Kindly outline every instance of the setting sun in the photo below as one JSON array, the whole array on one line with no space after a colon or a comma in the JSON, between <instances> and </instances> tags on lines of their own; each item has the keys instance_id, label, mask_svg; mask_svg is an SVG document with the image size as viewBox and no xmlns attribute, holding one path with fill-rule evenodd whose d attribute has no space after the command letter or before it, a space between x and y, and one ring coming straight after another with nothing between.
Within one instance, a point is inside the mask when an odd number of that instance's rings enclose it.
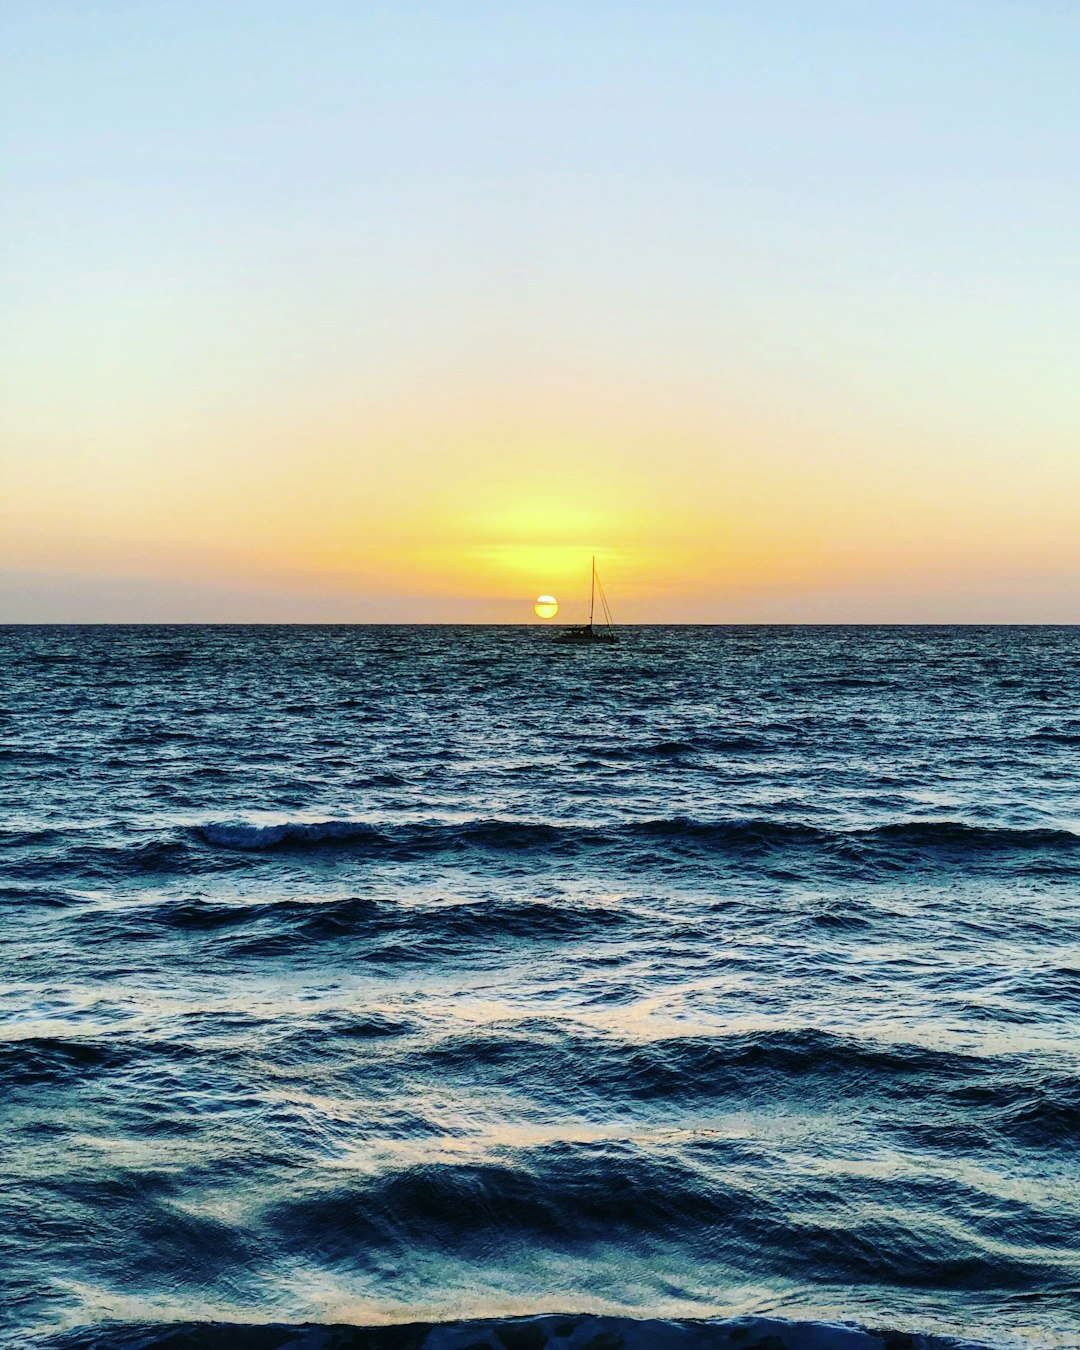
<instances>
[{"instance_id":1,"label":"setting sun","mask_svg":"<svg viewBox=\"0 0 1080 1350\"><path fill-rule=\"evenodd\" d=\"M540 618L546 620L553 618L557 615L559 607L556 598L550 595L540 595L534 603L534 613Z\"/></svg>"}]
</instances>

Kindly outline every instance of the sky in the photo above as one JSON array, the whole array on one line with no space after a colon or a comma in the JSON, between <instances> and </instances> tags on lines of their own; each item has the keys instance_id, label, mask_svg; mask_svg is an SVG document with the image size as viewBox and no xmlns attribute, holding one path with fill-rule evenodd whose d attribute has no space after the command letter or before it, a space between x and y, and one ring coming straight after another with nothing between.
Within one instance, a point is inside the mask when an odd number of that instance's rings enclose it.
<instances>
[{"instance_id":1,"label":"sky","mask_svg":"<svg viewBox=\"0 0 1080 1350\"><path fill-rule=\"evenodd\" d=\"M347 0L0 0L0 621L530 621L538 593L558 596L563 620L581 617L594 553L616 618L625 622L1080 622L1080 7L1070 0L723 0L368 3Z\"/></svg>"}]
</instances>

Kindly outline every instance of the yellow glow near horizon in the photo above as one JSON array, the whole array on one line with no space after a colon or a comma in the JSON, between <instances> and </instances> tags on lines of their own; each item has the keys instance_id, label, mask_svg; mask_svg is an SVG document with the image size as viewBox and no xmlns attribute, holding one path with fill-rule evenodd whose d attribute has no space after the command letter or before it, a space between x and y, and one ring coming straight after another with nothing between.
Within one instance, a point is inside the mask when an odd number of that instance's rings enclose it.
<instances>
[{"instance_id":1,"label":"yellow glow near horizon","mask_svg":"<svg viewBox=\"0 0 1080 1350\"><path fill-rule=\"evenodd\" d=\"M685 386L655 384L624 403L599 379L584 393L570 375L500 391L510 412L463 379L360 407L342 393L334 410L314 409L304 398L159 426L150 454L137 423L81 427L73 443L45 424L23 427L34 453L7 459L0 513L0 555L29 578L17 617L188 618L515 622L541 579L569 622L587 615L590 556L594 553L618 622L784 619L925 619L1030 613L1029 595L1047 597L1041 615L1069 620L1074 592L1056 580L1075 567L1080 460L1046 437L1040 473L954 428L922 444L901 426L812 407L797 426L788 410L732 405L719 410ZM37 585L51 609L32 599Z\"/></svg>"},{"instance_id":2,"label":"yellow glow near horizon","mask_svg":"<svg viewBox=\"0 0 1080 1350\"><path fill-rule=\"evenodd\" d=\"M559 608L557 600L552 595L540 595L534 603L534 612L539 619L550 620L558 614Z\"/></svg>"},{"instance_id":3,"label":"yellow glow near horizon","mask_svg":"<svg viewBox=\"0 0 1080 1350\"><path fill-rule=\"evenodd\" d=\"M0 234L0 564L0 620L530 622L527 596L554 591L565 623L586 617L593 553L618 622L1080 620L1080 536L1071 239L1075 7L1045 5L1036 31L1017 6L920 6L849 6L851 24L821 25L811 6L787 2L781 24L770 6L639 6L628 23L607 6L515 6L513 22L493 28L483 7L448 21L440 6L273 6L272 20L237 24L217 6L137 6L24 5L0 48L0 80L19 145L7 157Z\"/></svg>"}]
</instances>

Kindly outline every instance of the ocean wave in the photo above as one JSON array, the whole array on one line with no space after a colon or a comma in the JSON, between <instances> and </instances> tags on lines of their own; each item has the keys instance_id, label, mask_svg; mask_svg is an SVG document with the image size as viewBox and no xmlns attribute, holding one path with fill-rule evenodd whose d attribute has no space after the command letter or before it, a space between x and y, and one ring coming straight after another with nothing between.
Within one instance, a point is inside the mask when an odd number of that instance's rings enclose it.
<instances>
[{"instance_id":1,"label":"ocean wave","mask_svg":"<svg viewBox=\"0 0 1080 1350\"><path fill-rule=\"evenodd\" d=\"M795 820L754 817L715 820L675 816L631 821L599 823L537 821L478 817L456 822L430 821L395 823L350 819L258 821L211 821L127 841L118 833L47 828L0 832L12 873L32 879L79 874L101 877L161 873L190 874L255 866L260 855L317 853L400 862L441 854L481 853L515 855L538 864L553 857L586 855L618 865L677 863L686 859L754 859L773 869L797 863L805 869L825 867L869 879L880 869L895 870L913 865L1007 866L1039 872L1076 873L1080 834L1066 829L999 827L950 820L906 821L845 830Z\"/></svg>"},{"instance_id":2,"label":"ocean wave","mask_svg":"<svg viewBox=\"0 0 1080 1350\"><path fill-rule=\"evenodd\" d=\"M967 1055L922 1044L878 1042L805 1027L767 1031L663 1037L639 1041L569 1030L557 1025L501 1028L489 1033L456 1034L411 1052L410 1063L446 1080L513 1091L547 1107L565 1102L565 1083L573 1082L576 1100L595 1109L696 1110L706 1106L732 1110L749 1101L755 1105L795 1103L832 1110L838 1102L862 1103L880 1119L880 1129L898 1139L924 1139L924 1110L932 1107L940 1123L977 1134L983 1148L1005 1143L1053 1150L1066 1146L1080 1128L1080 1074L1073 1065L1032 1057Z\"/></svg>"},{"instance_id":3,"label":"ocean wave","mask_svg":"<svg viewBox=\"0 0 1080 1350\"><path fill-rule=\"evenodd\" d=\"M1061 745L1069 747L1080 746L1080 729L1074 725L1068 729L1063 728L1045 727L1030 733L1026 739L1032 742Z\"/></svg>"},{"instance_id":4,"label":"ocean wave","mask_svg":"<svg viewBox=\"0 0 1080 1350\"><path fill-rule=\"evenodd\" d=\"M982 1149L1005 1145L1052 1151L1067 1147L1080 1131L1080 1072L1049 1057L962 1054L918 1044L874 1042L810 1028L630 1039L610 1033L570 1027L555 1018L502 1023L487 1031L458 1031L438 1038L413 1021L358 1009L284 1024L241 1025L219 1014L150 1034L119 1029L106 1034L8 1036L0 1041L0 1091L36 1084L77 1084L102 1074L182 1073L202 1056L205 1039L240 1034L230 1073L258 1075L259 1046L268 1038L293 1063L320 1064L320 1073L353 1085L361 1078L387 1083L436 1082L465 1095L478 1091L512 1094L526 1110L576 1109L601 1116L614 1112L647 1121L702 1111L797 1107L830 1113L842 1102L848 1109L873 1111L881 1131L899 1142L926 1144L929 1129L977 1140ZM446 950L445 932L421 939L377 937L372 950L376 959L397 951L399 960L420 960L428 942ZM296 936L244 932L235 939L240 952L296 946ZM354 1058L357 1041L373 1043L362 1062Z\"/></svg>"},{"instance_id":5,"label":"ocean wave","mask_svg":"<svg viewBox=\"0 0 1080 1350\"><path fill-rule=\"evenodd\" d=\"M370 852L410 856L417 853L468 848L514 849L524 850L570 843L581 837L581 831L544 823L491 819L477 819L461 823L373 824L362 820L324 820L261 824L239 823L213 823L194 827L193 835L211 846L238 851L280 851L346 847L352 852Z\"/></svg>"},{"instance_id":6,"label":"ocean wave","mask_svg":"<svg viewBox=\"0 0 1080 1350\"><path fill-rule=\"evenodd\" d=\"M911 821L885 824L871 829L856 832L857 837L882 839L929 849L958 849L999 851L1020 850L1074 850L1080 847L1080 833L1061 829L990 826L954 821Z\"/></svg>"},{"instance_id":7,"label":"ocean wave","mask_svg":"<svg viewBox=\"0 0 1080 1350\"><path fill-rule=\"evenodd\" d=\"M808 1027L776 1030L658 1037L634 1041L612 1036L570 1031L557 1022L548 1027L500 1028L494 1032L451 1036L422 1052L443 1075L456 1068L473 1075L493 1065L524 1091L534 1076L538 1087L548 1083L558 1091L572 1072L576 1088L608 1100L651 1099L672 1103L736 1096L753 1088L785 1092L791 1079L801 1080L800 1092L809 1093L815 1079L837 1092L905 1096L914 1080L934 1082L937 1090L1003 1073L1003 1062L912 1044L878 1043ZM1029 1066L1017 1068L1020 1083Z\"/></svg>"},{"instance_id":8,"label":"ocean wave","mask_svg":"<svg viewBox=\"0 0 1080 1350\"><path fill-rule=\"evenodd\" d=\"M113 1059L113 1050L107 1043L91 1038L31 1036L0 1040L0 1083L7 1089L24 1085L55 1083L70 1079L83 1080L95 1070L107 1066Z\"/></svg>"},{"instance_id":9,"label":"ocean wave","mask_svg":"<svg viewBox=\"0 0 1080 1350\"><path fill-rule=\"evenodd\" d=\"M9 907L21 906L60 909L69 909L82 903L80 897L65 890L46 886L9 884L0 886L0 902Z\"/></svg>"},{"instance_id":10,"label":"ocean wave","mask_svg":"<svg viewBox=\"0 0 1080 1350\"><path fill-rule=\"evenodd\" d=\"M440 957L452 949L463 955L486 950L483 945L505 939L555 940L624 931L633 926L635 917L625 909L602 905L509 897L419 905L407 905L355 895L324 899L288 899L241 902L194 897L119 911L107 908L84 916L85 931L106 940L142 942L156 929L201 933L233 943L235 950L273 952L295 949L298 940L307 943L355 937L376 942L391 942L398 958Z\"/></svg>"},{"instance_id":11,"label":"ocean wave","mask_svg":"<svg viewBox=\"0 0 1080 1350\"><path fill-rule=\"evenodd\" d=\"M713 1141L708 1152L610 1139L596 1142L564 1142L493 1150L487 1159L440 1159L305 1185L263 1208L257 1223L267 1232L288 1232L291 1252L302 1259L349 1267L361 1253L432 1250L480 1260L497 1246L517 1245L578 1254L614 1244L629 1252L674 1243L686 1254L761 1277L794 1274L835 1284L872 1280L884 1285L1024 1291L1036 1281L1046 1290L1069 1288L1070 1273L1059 1262L1063 1231L1040 1233L1035 1208L1017 1204L984 1227L952 1220L956 1189L905 1171L847 1179L848 1207L827 1212L814 1203L815 1179L786 1173L766 1185L747 1179L747 1164L761 1159L761 1146L730 1140ZM994 1204L993 1195L973 1190L968 1203Z\"/></svg>"},{"instance_id":12,"label":"ocean wave","mask_svg":"<svg viewBox=\"0 0 1080 1350\"><path fill-rule=\"evenodd\" d=\"M28 1086L54 1086L64 1083L86 1084L101 1072L123 1071L133 1066L159 1066L178 1071L198 1054L191 1046L175 1041L156 1040L120 1034L108 1036L98 1035L79 1036L71 1035L51 1036L37 1035L0 1038L0 1085L5 1090Z\"/></svg>"},{"instance_id":13,"label":"ocean wave","mask_svg":"<svg viewBox=\"0 0 1080 1350\"><path fill-rule=\"evenodd\" d=\"M911 1332L864 1329L853 1323L787 1320L753 1315L729 1320L679 1320L584 1314L548 1314L531 1317L363 1326L336 1324L236 1324L201 1322L117 1324L77 1329L31 1342L45 1350L455 1350L991 1350L985 1343Z\"/></svg>"},{"instance_id":14,"label":"ocean wave","mask_svg":"<svg viewBox=\"0 0 1080 1350\"><path fill-rule=\"evenodd\" d=\"M126 876L141 877L201 870L184 840L170 835L165 835L127 842L79 843L54 852L49 856L36 862L39 874L65 876L73 873L108 880ZM236 865L226 862L216 865L229 867Z\"/></svg>"},{"instance_id":15,"label":"ocean wave","mask_svg":"<svg viewBox=\"0 0 1080 1350\"><path fill-rule=\"evenodd\" d=\"M70 843L71 835L63 830L53 827L26 828L10 827L0 827L0 849L13 851L29 848L60 848Z\"/></svg>"},{"instance_id":16,"label":"ocean wave","mask_svg":"<svg viewBox=\"0 0 1080 1350\"><path fill-rule=\"evenodd\" d=\"M357 849L423 851L473 847L511 850L604 847L637 840L666 841L722 850L841 845L885 845L927 850L1010 851L1069 851L1080 849L1080 834L1064 829L996 827L951 820L903 821L844 831L798 821L752 818L710 820L675 816L625 822L590 824L479 818L454 823L434 822L375 824L360 820L290 821L272 823L216 822L192 827L194 836L215 847L236 850L306 849L347 845Z\"/></svg>"},{"instance_id":17,"label":"ocean wave","mask_svg":"<svg viewBox=\"0 0 1080 1350\"><path fill-rule=\"evenodd\" d=\"M245 850L258 850L279 848L283 846L315 846L320 844L371 841L383 838L382 833L374 826L360 821L331 820L320 822L285 822L272 824L216 823L195 827L194 834L209 844L228 849Z\"/></svg>"},{"instance_id":18,"label":"ocean wave","mask_svg":"<svg viewBox=\"0 0 1080 1350\"><path fill-rule=\"evenodd\" d=\"M736 733L702 733L689 736L640 743L597 745L590 745L589 749L600 760L628 760L680 759L685 755L729 753L735 754L765 752L777 748L765 737Z\"/></svg>"},{"instance_id":19,"label":"ocean wave","mask_svg":"<svg viewBox=\"0 0 1080 1350\"><path fill-rule=\"evenodd\" d=\"M70 757L62 752L19 746L0 746L0 762L9 762L18 767L39 764L48 765L71 762Z\"/></svg>"}]
</instances>

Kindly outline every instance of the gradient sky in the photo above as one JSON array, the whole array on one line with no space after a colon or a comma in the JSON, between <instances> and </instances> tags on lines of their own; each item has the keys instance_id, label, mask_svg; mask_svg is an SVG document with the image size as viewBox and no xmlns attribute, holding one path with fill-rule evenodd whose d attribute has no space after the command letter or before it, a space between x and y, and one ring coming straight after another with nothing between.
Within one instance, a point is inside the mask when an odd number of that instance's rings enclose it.
<instances>
[{"instance_id":1,"label":"gradient sky","mask_svg":"<svg viewBox=\"0 0 1080 1350\"><path fill-rule=\"evenodd\" d=\"M712 0L708 3L365 3L361 0L5 0L0 9L0 351L4 567L0 618L15 620L529 620L534 595L553 591L576 618L596 552L617 618L629 621L1080 621L1080 7L1072 0Z\"/></svg>"}]
</instances>

